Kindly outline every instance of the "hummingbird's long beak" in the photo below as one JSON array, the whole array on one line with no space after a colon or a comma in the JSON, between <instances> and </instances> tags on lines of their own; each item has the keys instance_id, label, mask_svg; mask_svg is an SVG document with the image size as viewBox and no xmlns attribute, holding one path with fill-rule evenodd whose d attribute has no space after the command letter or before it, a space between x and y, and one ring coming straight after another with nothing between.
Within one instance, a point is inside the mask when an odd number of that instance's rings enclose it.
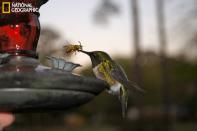
<instances>
[{"instance_id":1,"label":"hummingbird's long beak","mask_svg":"<svg viewBox=\"0 0 197 131\"><path fill-rule=\"evenodd\" d=\"M90 52L85 51L81 50L77 50L79 51L86 54L90 56L92 53Z\"/></svg>"},{"instance_id":2,"label":"hummingbird's long beak","mask_svg":"<svg viewBox=\"0 0 197 131\"><path fill-rule=\"evenodd\" d=\"M92 64L92 66L93 68L99 64L100 64L99 58L97 58L94 54L94 52L89 52L81 50L77 50L79 51L86 54L90 57Z\"/></svg>"}]
</instances>

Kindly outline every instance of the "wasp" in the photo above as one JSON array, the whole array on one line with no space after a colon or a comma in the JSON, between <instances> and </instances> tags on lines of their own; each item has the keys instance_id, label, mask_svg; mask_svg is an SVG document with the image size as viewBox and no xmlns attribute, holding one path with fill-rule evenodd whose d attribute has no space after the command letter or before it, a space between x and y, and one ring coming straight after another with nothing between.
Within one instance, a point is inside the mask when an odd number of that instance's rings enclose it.
<instances>
[{"instance_id":1,"label":"wasp","mask_svg":"<svg viewBox=\"0 0 197 131\"><path fill-rule=\"evenodd\" d=\"M64 46L66 54L70 54L75 53L78 51L83 49L83 47L80 41L79 40L79 45L77 45L69 44Z\"/></svg>"}]
</instances>

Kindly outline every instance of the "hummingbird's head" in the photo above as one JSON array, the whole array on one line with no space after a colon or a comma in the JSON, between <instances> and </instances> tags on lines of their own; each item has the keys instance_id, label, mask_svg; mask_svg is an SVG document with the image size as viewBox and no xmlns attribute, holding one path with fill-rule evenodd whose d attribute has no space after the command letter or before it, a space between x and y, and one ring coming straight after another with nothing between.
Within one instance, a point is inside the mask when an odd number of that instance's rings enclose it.
<instances>
[{"instance_id":1,"label":"hummingbird's head","mask_svg":"<svg viewBox=\"0 0 197 131\"><path fill-rule=\"evenodd\" d=\"M102 62L106 60L112 60L108 54L102 51L94 51L90 52L79 50L82 52L90 56L92 63L93 68Z\"/></svg>"}]
</instances>

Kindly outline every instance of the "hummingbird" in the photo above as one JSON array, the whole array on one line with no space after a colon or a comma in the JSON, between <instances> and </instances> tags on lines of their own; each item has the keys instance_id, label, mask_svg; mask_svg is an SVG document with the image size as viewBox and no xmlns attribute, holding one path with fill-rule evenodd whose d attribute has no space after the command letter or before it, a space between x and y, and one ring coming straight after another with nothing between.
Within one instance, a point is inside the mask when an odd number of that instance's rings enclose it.
<instances>
[{"instance_id":1,"label":"hummingbird","mask_svg":"<svg viewBox=\"0 0 197 131\"><path fill-rule=\"evenodd\" d=\"M93 72L95 76L99 79L106 81L109 85L110 86L107 90L108 93L114 95L118 96L120 101L122 110L122 115L124 119L126 112L127 108L127 104L129 92L129 90L136 93L144 93L145 91L139 87L136 83L131 81L128 79L126 74L122 67L109 56L106 52L100 51L95 51L89 52L81 50L79 50L79 51L88 55L89 55L90 59L91 59Z\"/></svg>"}]
</instances>

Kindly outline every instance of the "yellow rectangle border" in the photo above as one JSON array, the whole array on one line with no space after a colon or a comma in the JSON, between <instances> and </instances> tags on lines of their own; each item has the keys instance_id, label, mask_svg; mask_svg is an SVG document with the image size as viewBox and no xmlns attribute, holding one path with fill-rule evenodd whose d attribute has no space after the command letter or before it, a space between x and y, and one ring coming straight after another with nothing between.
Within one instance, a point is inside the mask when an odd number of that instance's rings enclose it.
<instances>
[{"instance_id":1,"label":"yellow rectangle border","mask_svg":"<svg viewBox=\"0 0 197 131\"><path fill-rule=\"evenodd\" d=\"M10 2L2 2L2 13L10 13ZM8 5L8 11L5 11L5 7L4 9L5 5Z\"/></svg>"}]
</instances>

